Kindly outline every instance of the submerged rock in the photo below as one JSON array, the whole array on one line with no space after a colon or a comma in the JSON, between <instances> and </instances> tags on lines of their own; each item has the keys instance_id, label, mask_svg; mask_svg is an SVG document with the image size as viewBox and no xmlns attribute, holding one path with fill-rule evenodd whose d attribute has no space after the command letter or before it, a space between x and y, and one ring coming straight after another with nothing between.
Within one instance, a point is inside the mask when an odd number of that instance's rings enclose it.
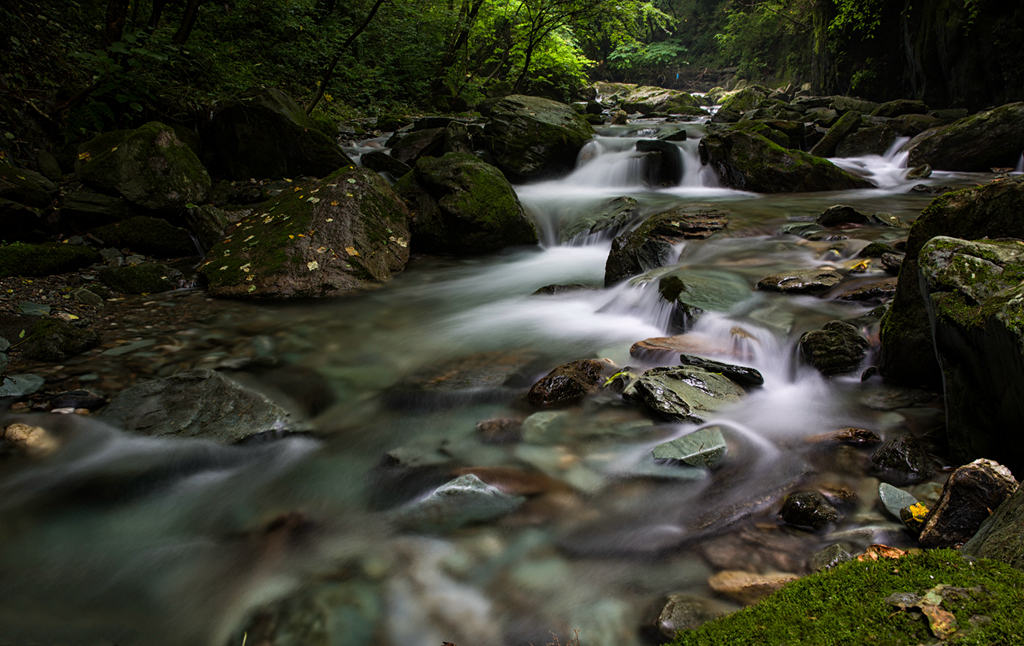
<instances>
[{"instance_id":1,"label":"submerged rock","mask_svg":"<svg viewBox=\"0 0 1024 646\"><path fill-rule=\"evenodd\" d=\"M928 548L958 547L972 538L983 523L997 507L1010 497L1017 488L1017 482L1007 468L991 460L978 459L955 470L948 478L939 501L926 520L918 539L921 545Z\"/></svg>"},{"instance_id":2,"label":"submerged rock","mask_svg":"<svg viewBox=\"0 0 1024 646\"><path fill-rule=\"evenodd\" d=\"M578 152L593 134L593 129L584 118L567 105L544 98L520 95L509 95L490 105L483 137L487 148L503 173L512 181L519 182L538 179L571 171L574 166Z\"/></svg>"},{"instance_id":3,"label":"submerged rock","mask_svg":"<svg viewBox=\"0 0 1024 646\"><path fill-rule=\"evenodd\" d=\"M394 517L395 522L402 527L418 531L445 532L467 525L496 519L513 511L524 502L524 498L507 494L497 488L487 484L474 474L465 474L438 488L425 497L398 510Z\"/></svg>"},{"instance_id":4,"label":"submerged rock","mask_svg":"<svg viewBox=\"0 0 1024 646\"><path fill-rule=\"evenodd\" d=\"M300 298L338 295L380 284L404 268L409 256L408 208L380 175L362 168L345 168L322 180L295 185L293 189L255 208L252 214L239 221L223 240L210 250L199 272L208 280L210 293L219 296L266 298Z\"/></svg>"},{"instance_id":5,"label":"submerged rock","mask_svg":"<svg viewBox=\"0 0 1024 646\"><path fill-rule=\"evenodd\" d=\"M488 253L507 246L537 244L537 234L511 186L498 169L467 153L449 153L440 158L424 157L417 162L413 173L405 176L395 187L412 209L412 244L417 251L436 253L450 253L462 255Z\"/></svg>"},{"instance_id":6,"label":"submerged rock","mask_svg":"<svg viewBox=\"0 0 1024 646\"><path fill-rule=\"evenodd\" d=\"M779 515L785 523L798 527L819 530L838 520L839 516L838 512L819 491L803 491L790 493L783 502Z\"/></svg>"},{"instance_id":7,"label":"submerged rock","mask_svg":"<svg viewBox=\"0 0 1024 646\"><path fill-rule=\"evenodd\" d=\"M674 305L672 324L679 329L687 329L695 318L705 311L726 312L751 297L751 291L746 279L733 273L722 271L681 268L661 275L658 286L662 298Z\"/></svg>"},{"instance_id":8,"label":"submerged rock","mask_svg":"<svg viewBox=\"0 0 1024 646\"><path fill-rule=\"evenodd\" d=\"M822 329L809 331L801 336L799 342L800 353L804 360L826 376L830 376L854 371L858 368L866 356L869 344L854 325L840 321L830 321L824 325Z\"/></svg>"},{"instance_id":9,"label":"submerged rock","mask_svg":"<svg viewBox=\"0 0 1024 646\"><path fill-rule=\"evenodd\" d=\"M638 216L638 201L633 197L621 196L606 201L602 203L564 227L560 232L560 238L562 242L570 241L578 236L600 234L615 235L630 225Z\"/></svg>"},{"instance_id":10,"label":"submerged rock","mask_svg":"<svg viewBox=\"0 0 1024 646\"><path fill-rule=\"evenodd\" d=\"M701 140L699 148L701 163L712 167L725 185L739 189L765 193L838 190L873 187L870 182L841 169L824 159L798 150L784 148L766 138L756 134L739 130L710 134Z\"/></svg>"},{"instance_id":11,"label":"submerged rock","mask_svg":"<svg viewBox=\"0 0 1024 646\"><path fill-rule=\"evenodd\" d=\"M117 394L102 414L102 418L125 430L152 436L197 437L227 443L232 443L269 430L306 430L306 424L293 418L291 413L265 396L246 387L221 373L209 370L193 370L166 377L140 382Z\"/></svg>"},{"instance_id":12,"label":"submerged rock","mask_svg":"<svg viewBox=\"0 0 1024 646\"><path fill-rule=\"evenodd\" d=\"M204 167L190 148L178 138L173 129L159 122L151 122L131 131L118 131L102 134L80 146L76 171L83 182L97 189L120 195L132 203L154 211L174 212L183 209L187 203L202 202L211 188L211 180Z\"/></svg>"},{"instance_id":13,"label":"submerged rock","mask_svg":"<svg viewBox=\"0 0 1024 646\"><path fill-rule=\"evenodd\" d=\"M727 446L720 427L713 426L700 429L678 438L658 445L651 452L655 460L664 460L683 463L692 466L712 468L719 465L724 459L727 452Z\"/></svg>"}]
</instances>

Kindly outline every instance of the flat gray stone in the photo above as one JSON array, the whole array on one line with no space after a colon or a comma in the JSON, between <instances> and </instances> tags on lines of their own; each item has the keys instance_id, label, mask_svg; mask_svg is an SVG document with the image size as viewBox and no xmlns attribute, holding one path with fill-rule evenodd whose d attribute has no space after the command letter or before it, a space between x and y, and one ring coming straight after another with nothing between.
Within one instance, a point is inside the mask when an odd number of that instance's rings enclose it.
<instances>
[{"instance_id":1,"label":"flat gray stone","mask_svg":"<svg viewBox=\"0 0 1024 646\"><path fill-rule=\"evenodd\" d=\"M720 427L713 426L701 429L679 438L666 442L655 447L652 451L653 457L658 460L671 460L680 462L693 466L713 467L721 463L727 453L727 446Z\"/></svg>"}]
</instances>

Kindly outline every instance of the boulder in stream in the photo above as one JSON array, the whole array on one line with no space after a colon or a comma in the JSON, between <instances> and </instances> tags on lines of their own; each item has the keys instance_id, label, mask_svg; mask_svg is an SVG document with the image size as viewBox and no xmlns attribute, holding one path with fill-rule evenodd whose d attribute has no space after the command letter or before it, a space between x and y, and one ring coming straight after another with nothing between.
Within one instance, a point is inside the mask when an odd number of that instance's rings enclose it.
<instances>
[{"instance_id":1,"label":"boulder in stream","mask_svg":"<svg viewBox=\"0 0 1024 646\"><path fill-rule=\"evenodd\" d=\"M966 171L987 171L995 167L1015 167L1024 149L1024 101L1005 105L961 119L949 125L933 128L919 134L906 144L905 149L909 152L908 165L912 168L926 163L936 169Z\"/></svg>"},{"instance_id":2,"label":"boulder in stream","mask_svg":"<svg viewBox=\"0 0 1024 646\"><path fill-rule=\"evenodd\" d=\"M692 366L658 367L646 371L625 390L623 396L639 401L656 417L674 421L687 421L699 424L705 422L705 416L741 399L745 392L743 388L725 376Z\"/></svg>"},{"instance_id":3,"label":"boulder in stream","mask_svg":"<svg viewBox=\"0 0 1024 646\"><path fill-rule=\"evenodd\" d=\"M883 481L900 486L920 482L928 477L933 472L932 463L921 441L909 435L905 435L884 442L871 456L871 461L873 469Z\"/></svg>"},{"instance_id":4,"label":"boulder in stream","mask_svg":"<svg viewBox=\"0 0 1024 646\"><path fill-rule=\"evenodd\" d=\"M646 185L654 188L676 186L681 182L684 172L683 160L681 152L677 146L670 142L661 140L641 140L636 142L636 151L642 155L644 162L644 181Z\"/></svg>"},{"instance_id":5,"label":"boulder in stream","mask_svg":"<svg viewBox=\"0 0 1024 646\"><path fill-rule=\"evenodd\" d=\"M413 247L419 252L465 255L488 253L508 246L537 244L537 234L533 223L529 220L512 187L498 169L470 154L452 152L439 158L425 157L416 162L414 172L403 177L395 188L410 206L413 215L411 223Z\"/></svg>"},{"instance_id":6,"label":"boulder in stream","mask_svg":"<svg viewBox=\"0 0 1024 646\"><path fill-rule=\"evenodd\" d=\"M592 359L583 359L559 366L535 383L528 392L527 399L534 406L544 408L558 407L578 403L589 393L596 389L602 380L603 373L612 368L610 362Z\"/></svg>"},{"instance_id":7,"label":"boulder in stream","mask_svg":"<svg viewBox=\"0 0 1024 646\"><path fill-rule=\"evenodd\" d=\"M795 527L819 530L839 520L839 513L819 491L801 491L791 493L784 500L779 515L784 522Z\"/></svg>"},{"instance_id":8,"label":"boulder in stream","mask_svg":"<svg viewBox=\"0 0 1024 646\"><path fill-rule=\"evenodd\" d=\"M625 196L620 196L605 201L597 205L587 212L582 214L560 230L560 240L565 243L579 236L600 234L610 236L616 235L632 224L639 214L639 206L636 198Z\"/></svg>"},{"instance_id":9,"label":"boulder in stream","mask_svg":"<svg viewBox=\"0 0 1024 646\"><path fill-rule=\"evenodd\" d=\"M509 95L490 105L483 137L486 146L500 169L512 182L524 182L569 172L574 168L578 152L593 134L593 129L588 122L568 105L544 98L521 95Z\"/></svg>"},{"instance_id":10,"label":"boulder in stream","mask_svg":"<svg viewBox=\"0 0 1024 646\"><path fill-rule=\"evenodd\" d=\"M991 460L978 459L955 470L948 478L939 501L927 518L918 539L921 545L928 548L959 547L973 537L983 523L995 509L1013 494L1018 484L1009 469Z\"/></svg>"},{"instance_id":11,"label":"boulder in stream","mask_svg":"<svg viewBox=\"0 0 1024 646\"><path fill-rule=\"evenodd\" d=\"M762 136L740 130L709 134L701 140L699 147L701 163L712 167L725 185L738 189L766 193L841 190L873 187L870 182L839 168L827 160L798 150L784 148Z\"/></svg>"},{"instance_id":12,"label":"boulder in stream","mask_svg":"<svg viewBox=\"0 0 1024 646\"><path fill-rule=\"evenodd\" d=\"M807 332L800 337L799 344L800 353L804 360L824 375L829 376L851 372L857 369L866 356L869 344L856 327L843 321L830 321L820 329Z\"/></svg>"},{"instance_id":13,"label":"boulder in stream","mask_svg":"<svg viewBox=\"0 0 1024 646\"><path fill-rule=\"evenodd\" d=\"M772 274L761 279L757 284L757 288L766 291L774 291L786 293L803 293L816 294L824 292L838 285L842 278L842 273L828 266L816 269L800 269Z\"/></svg>"},{"instance_id":14,"label":"boulder in stream","mask_svg":"<svg viewBox=\"0 0 1024 646\"><path fill-rule=\"evenodd\" d=\"M211 293L218 296L263 298L295 298L333 296L380 284L404 268L409 256L408 209L383 178L364 168L346 167L322 180L295 183L291 189L257 207L230 230L222 241L210 249L200 271L207 281Z\"/></svg>"}]
</instances>

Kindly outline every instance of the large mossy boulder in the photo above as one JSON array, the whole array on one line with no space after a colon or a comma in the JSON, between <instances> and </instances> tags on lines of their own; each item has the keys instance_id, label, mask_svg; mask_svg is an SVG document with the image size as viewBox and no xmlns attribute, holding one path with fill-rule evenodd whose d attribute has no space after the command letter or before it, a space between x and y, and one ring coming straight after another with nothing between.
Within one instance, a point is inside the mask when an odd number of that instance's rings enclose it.
<instances>
[{"instance_id":1,"label":"large mossy boulder","mask_svg":"<svg viewBox=\"0 0 1024 646\"><path fill-rule=\"evenodd\" d=\"M322 180L294 184L290 190L256 207L252 214L239 221L223 240L211 248L199 270L207 280L211 294L219 296L266 298L292 298L332 296L380 284L405 267L409 254L408 209L383 178L370 170L347 166Z\"/></svg>"},{"instance_id":2,"label":"large mossy boulder","mask_svg":"<svg viewBox=\"0 0 1024 646\"><path fill-rule=\"evenodd\" d=\"M672 114L677 114L698 116L707 114L697 98L683 91L651 86L627 86L626 91L621 96L621 108L630 113L638 113L648 116L662 116Z\"/></svg>"},{"instance_id":3,"label":"large mossy boulder","mask_svg":"<svg viewBox=\"0 0 1024 646\"><path fill-rule=\"evenodd\" d=\"M750 132L733 130L710 134L701 140L699 147L701 162L712 167L725 185L738 189L766 193L841 190L873 187L871 183L835 166L829 161L798 150L784 148L764 137Z\"/></svg>"},{"instance_id":4,"label":"large mossy boulder","mask_svg":"<svg viewBox=\"0 0 1024 646\"><path fill-rule=\"evenodd\" d=\"M174 226L164 219L146 216L136 216L125 220L93 229L90 234L108 246L163 258L171 258L198 255L198 250L189 232L182 228Z\"/></svg>"},{"instance_id":5,"label":"large mossy boulder","mask_svg":"<svg viewBox=\"0 0 1024 646\"><path fill-rule=\"evenodd\" d=\"M1024 571L1024 532L1020 531L1024 523L1024 487L1018 487L1012 495L995 509L993 514L983 522L979 530L963 547L962 552L970 557L999 560Z\"/></svg>"},{"instance_id":6,"label":"large mossy boulder","mask_svg":"<svg viewBox=\"0 0 1024 646\"><path fill-rule=\"evenodd\" d=\"M931 129L921 133L907 143L906 148L909 152L908 164L911 168L927 163L934 169L968 171L987 171L995 167L1015 167L1024 149L1024 101L1005 105L961 119L949 125Z\"/></svg>"},{"instance_id":7,"label":"large mossy boulder","mask_svg":"<svg viewBox=\"0 0 1024 646\"><path fill-rule=\"evenodd\" d=\"M440 158L424 157L417 161L413 172L403 177L395 187L412 209L412 244L418 252L470 255L491 252L508 246L537 244L537 234L510 184L497 168L468 153L449 153Z\"/></svg>"},{"instance_id":8,"label":"large mossy boulder","mask_svg":"<svg viewBox=\"0 0 1024 646\"><path fill-rule=\"evenodd\" d=\"M214 113L206 130L204 141L209 147L211 169L215 175L229 179L274 178L308 175L322 177L352 163L345 155L332 136L324 131L291 97L278 89L267 89L226 104Z\"/></svg>"},{"instance_id":9,"label":"large mossy boulder","mask_svg":"<svg viewBox=\"0 0 1024 646\"><path fill-rule=\"evenodd\" d=\"M522 182L539 179L569 172L574 168L578 151L592 138L593 130L589 123L569 106L549 99L520 95L511 95L499 100L490 106L487 123L483 135L485 144L495 163L512 182Z\"/></svg>"},{"instance_id":10,"label":"large mossy boulder","mask_svg":"<svg viewBox=\"0 0 1024 646\"><path fill-rule=\"evenodd\" d=\"M295 419L289 411L265 396L218 372L207 370L192 370L171 376L140 382L117 394L101 415L103 419L131 432L152 436L194 437L229 443L236 442L263 432L287 430L294 431L307 430L309 426Z\"/></svg>"},{"instance_id":11,"label":"large mossy boulder","mask_svg":"<svg viewBox=\"0 0 1024 646\"><path fill-rule=\"evenodd\" d=\"M931 321L936 354L941 368L945 395L948 443L952 456L962 461L988 456L998 456L1001 462L1019 473L1024 467L1024 436L1018 430L1024 411L1024 240L971 241L939 236L925 244L918 257L922 282L927 291L928 317Z\"/></svg>"},{"instance_id":12,"label":"large mossy boulder","mask_svg":"<svg viewBox=\"0 0 1024 646\"><path fill-rule=\"evenodd\" d=\"M910 229L896 293L889 311L882 321L880 370L889 382L907 385L923 385L938 389L940 383L940 372L935 357L933 338L920 285L918 256L925 243L933 237L941 235L967 239L1011 237L1024 239L1024 180L1014 179L947 193L935 199L921 214Z\"/></svg>"},{"instance_id":13,"label":"large mossy boulder","mask_svg":"<svg viewBox=\"0 0 1024 646\"><path fill-rule=\"evenodd\" d=\"M611 285L624 279L664 265L672 259L674 246L688 239L703 239L726 227L728 217L726 213L709 205L691 204L678 207L649 217L636 229L614 237L605 268L605 286Z\"/></svg>"},{"instance_id":14,"label":"large mossy boulder","mask_svg":"<svg viewBox=\"0 0 1024 646\"><path fill-rule=\"evenodd\" d=\"M800 353L804 360L826 376L831 376L854 371L858 368L866 356L869 344L856 327L843 321L830 321L820 329L807 332L800 337L799 344Z\"/></svg>"},{"instance_id":15,"label":"large mossy boulder","mask_svg":"<svg viewBox=\"0 0 1024 646\"><path fill-rule=\"evenodd\" d=\"M89 247L66 244L51 243L41 244L14 243L0 246L0 277L15 276L44 276L73 271L101 261L102 257L97 251Z\"/></svg>"},{"instance_id":16,"label":"large mossy boulder","mask_svg":"<svg viewBox=\"0 0 1024 646\"><path fill-rule=\"evenodd\" d=\"M757 86L750 86L727 94L723 99L720 107L714 118L715 122L733 122L739 120L743 114L756 109L764 102L768 95L767 89Z\"/></svg>"},{"instance_id":17,"label":"large mossy boulder","mask_svg":"<svg viewBox=\"0 0 1024 646\"><path fill-rule=\"evenodd\" d=\"M849 111L845 113L834 123L830 127L823 137L811 148L810 154L821 157L829 157L835 154L837 146L850 134L860 126L861 122L861 115L853 111Z\"/></svg>"},{"instance_id":18,"label":"large mossy boulder","mask_svg":"<svg viewBox=\"0 0 1024 646\"><path fill-rule=\"evenodd\" d=\"M76 170L82 181L96 189L121 196L134 204L150 210L173 213L184 208L187 203L203 202L211 187L210 177L192 149L179 139L172 128L159 122L150 122L134 130L104 133L80 146Z\"/></svg>"}]
</instances>

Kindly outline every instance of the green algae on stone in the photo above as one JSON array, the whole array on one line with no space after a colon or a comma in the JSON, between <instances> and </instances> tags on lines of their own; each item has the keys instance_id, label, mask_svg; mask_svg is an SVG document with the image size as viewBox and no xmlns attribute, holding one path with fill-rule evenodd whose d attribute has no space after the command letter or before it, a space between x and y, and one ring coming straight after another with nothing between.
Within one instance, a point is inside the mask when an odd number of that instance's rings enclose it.
<instances>
[{"instance_id":1,"label":"green algae on stone","mask_svg":"<svg viewBox=\"0 0 1024 646\"><path fill-rule=\"evenodd\" d=\"M171 258L197 255L198 251L189 232L181 227L176 227L164 219L147 216L138 216L93 229L90 233L108 246L163 258Z\"/></svg>"},{"instance_id":2,"label":"green algae on stone","mask_svg":"<svg viewBox=\"0 0 1024 646\"><path fill-rule=\"evenodd\" d=\"M104 267L99 270L98 275L100 282L111 289L126 294L132 294L155 293L167 291L177 288L177 279L181 277L181 273L166 265L155 263L143 263L138 265L115 267Z\"/></svg>"},{"instance_id":3,"label":"green algae on stone","mask_svg":"<svg viewBox=\"0 0 1024 646\"><path fill-rule=\"evenodd\" d=\"M73 271L90 265L102 260L100 253L89 247L67 244L51 243L41 244L14 243L0 246L0 277L17 276L44 276Z\"/></svg>"}]
</instances>

